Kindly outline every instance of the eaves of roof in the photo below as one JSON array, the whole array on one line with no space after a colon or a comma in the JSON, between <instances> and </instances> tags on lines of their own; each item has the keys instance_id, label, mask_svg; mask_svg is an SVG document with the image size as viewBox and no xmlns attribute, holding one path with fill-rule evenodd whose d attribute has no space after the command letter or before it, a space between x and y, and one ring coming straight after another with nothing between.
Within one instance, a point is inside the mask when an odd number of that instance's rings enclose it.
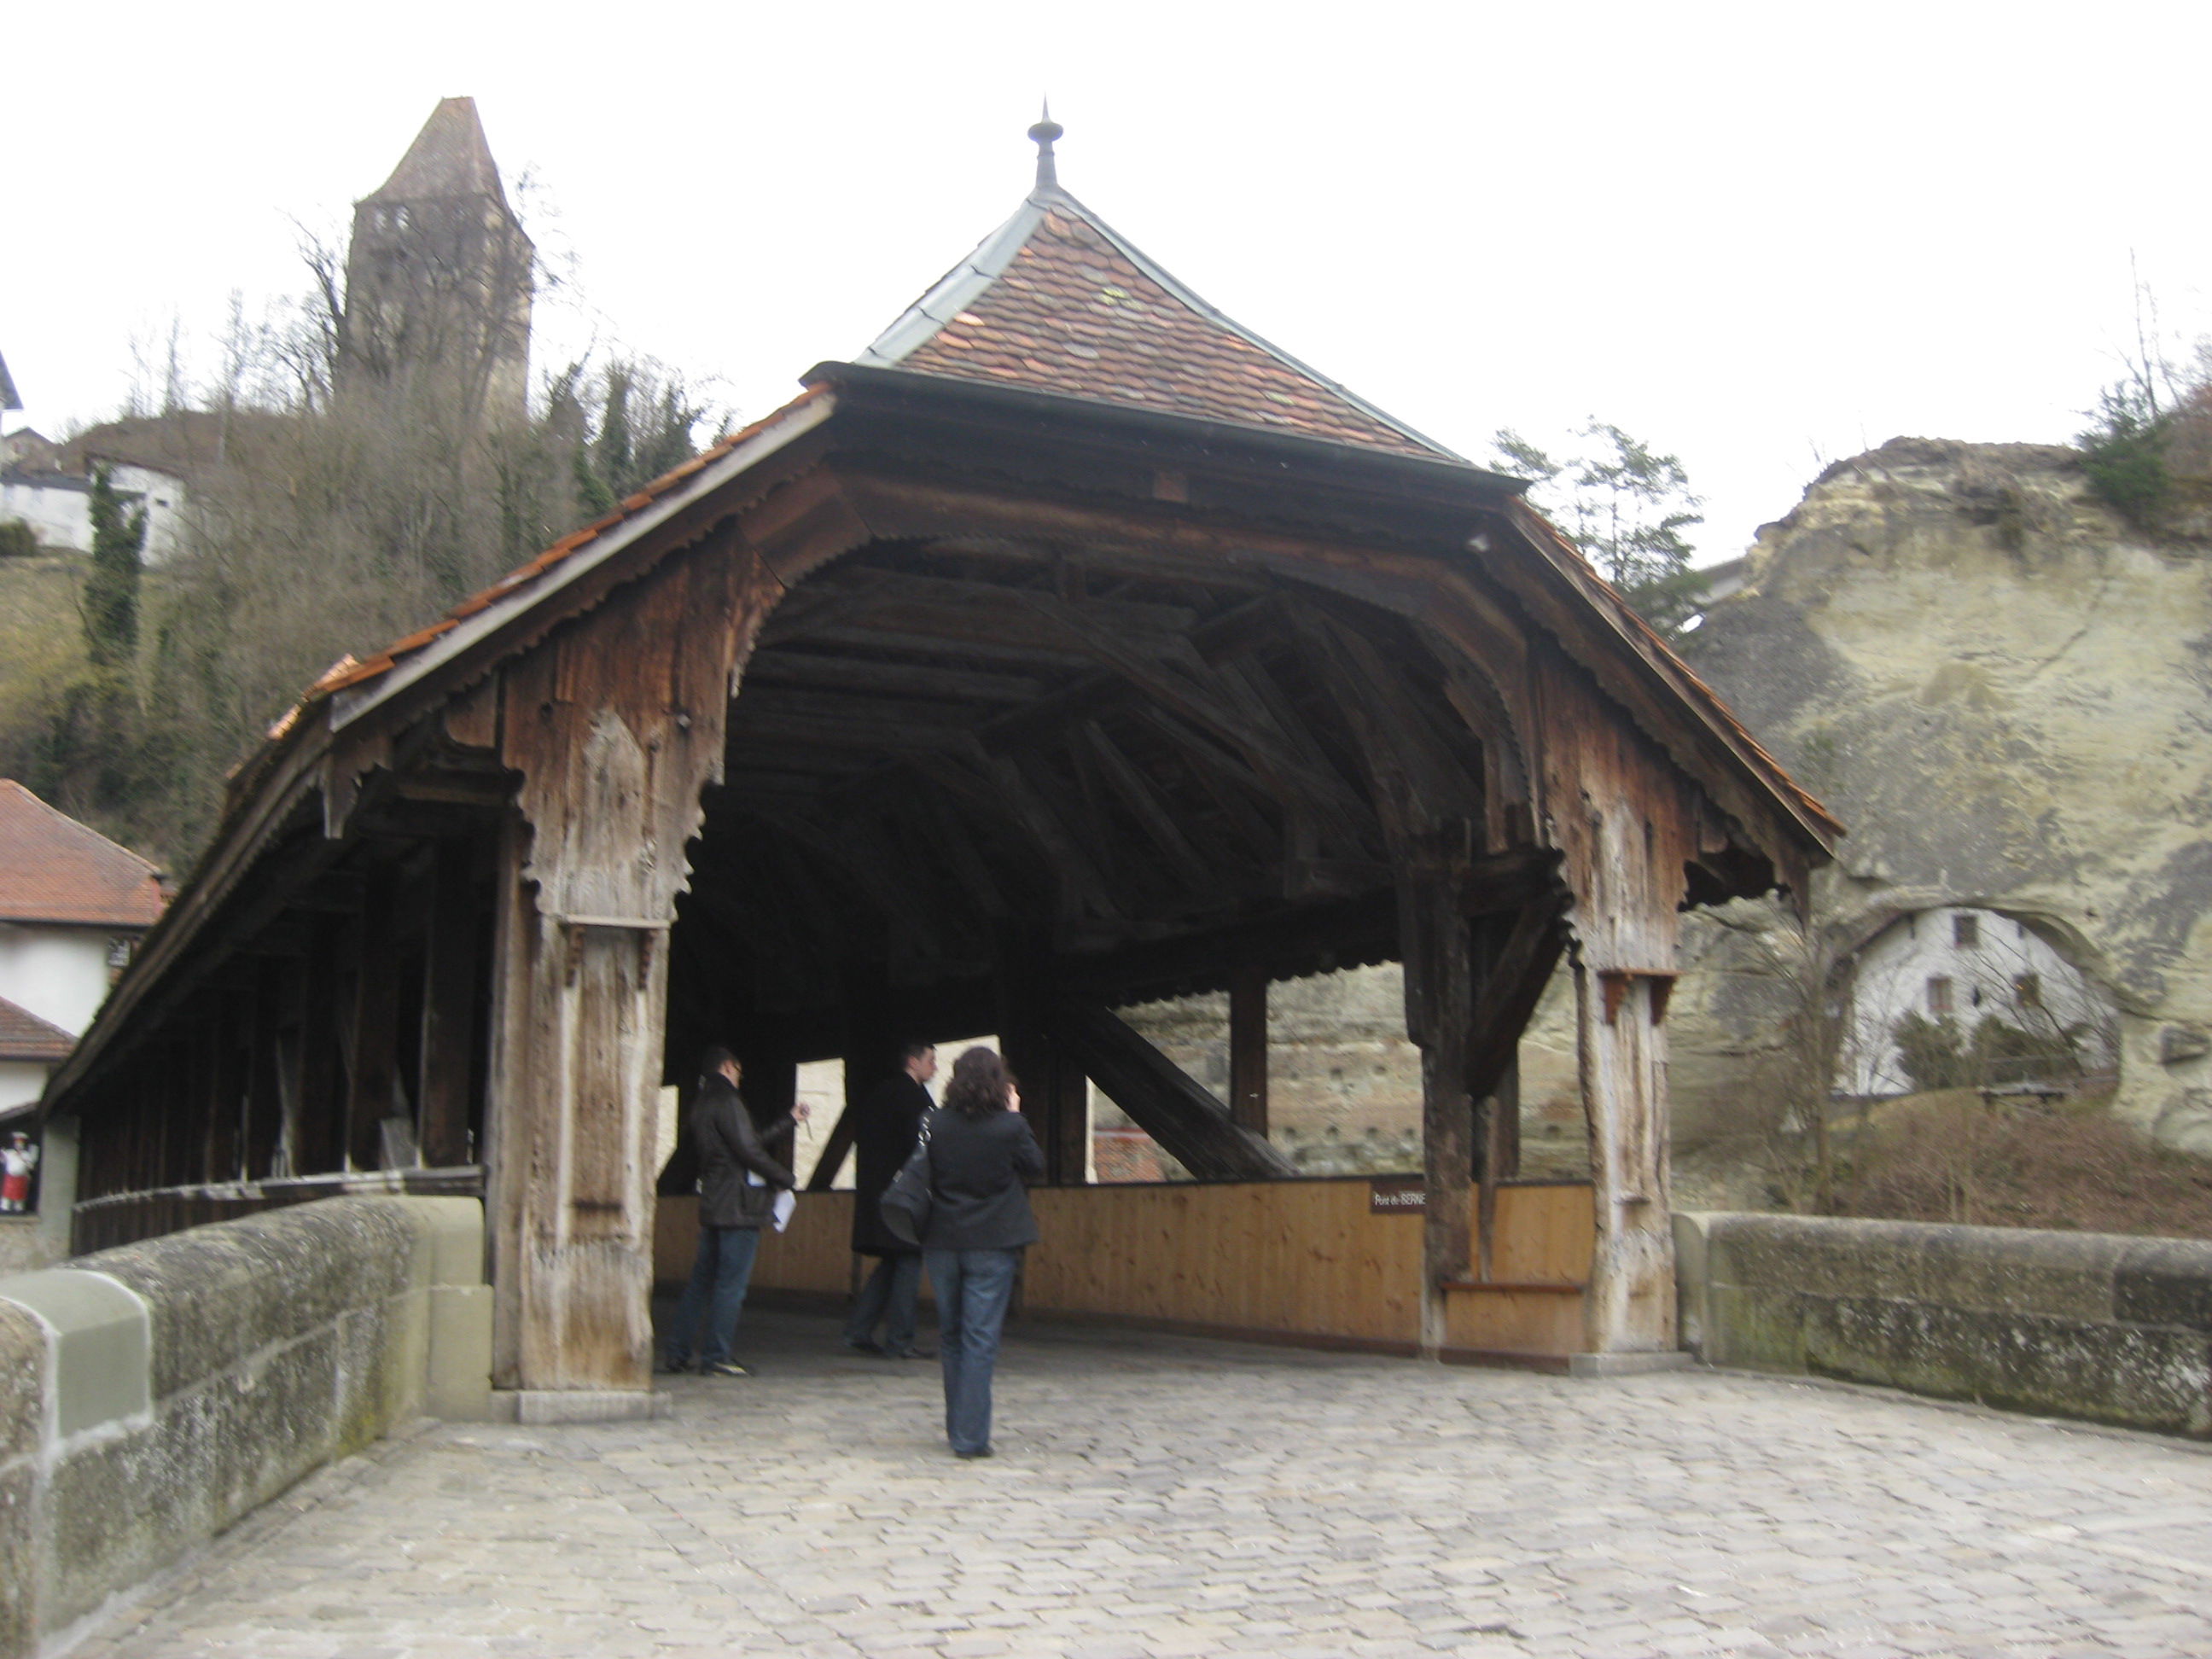
<instances>
[{"instance_id":1,"label":"eaves of roof","mask_svg":"<svg viewBox=\"0 0 2212 1659\"><path fill-rule=\"evenodd\" d=\"M70 1033L6 999L0 999L0 1060L49 1064L65 1060L74 1049L77 1040Z\"/></svg>"},{"instance_id":2,"label":"eaves of roof","mask_svg":"<svg viewBox=\"0 0 2212 1659\"><path fill-rule=\"evenodd\" d=\"M1221 442L1376 479L1420 480L1460 491L1472 488L1495 501L1520 495L1528 481L1479 468L1449 454L1413 455L1097 399L864 364L823 363L810 370L799 397L641 489L612 513L563 538L523 566L453 607L445 617L362 659L343 659L324 675L270 733L273 742L242 773L274 751L309 710L328 702L331 732L345 728L493 631L505 620L598 566L700 495L736 477L830 417L839 387L1080 421L1088 425L1158 434L1187 443ZM1722 699L1688 667L1550 521L1520 501L1515 515L1557 572L1672 692L1693 702L1770 788L1784 797L1817 838L1829 842L1842 833L1842 825L1753 738Z\"/></svg>"}]
</instances>

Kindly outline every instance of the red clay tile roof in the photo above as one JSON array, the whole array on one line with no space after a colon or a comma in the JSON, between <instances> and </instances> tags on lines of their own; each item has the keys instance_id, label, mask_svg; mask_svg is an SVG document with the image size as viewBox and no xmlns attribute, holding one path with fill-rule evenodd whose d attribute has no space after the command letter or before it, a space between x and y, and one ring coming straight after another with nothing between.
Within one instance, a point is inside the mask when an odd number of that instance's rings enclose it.
<instances>
[{"instance_id":1,"label":"red clay tile roof","mask_svg":"<svg viewBox=\"0 0 2212 1659\"><path fill-rule=\"evenodd\" d=\"M144 928L158 919L165 904L155 866L43 802L24 786L11 780L0 780L0 921Z\"/></svg>"},{"instance_id":2,"label":"red clay tile roof","mask_svg":"<svg viewBox=\"0 0 2212 1659\"><path fill-rule=\"evenodd\" d=\"M1057 186L1044 186L1004 226L911 308L858 360L861 362L1082 397L1415 455L1451 458L1449 452L1279 350L1206 303Z\"/></svg>"},{"instance_id":3,"label":"red clay tile roof","mask_svg":"<svg viewBox=\"0 0 2212 1659\"><path fill-rule=\"evenodd\" d=\"M64 1030L5 999L0 999L0 1060L53 1063L66 1059L74 1049L76 1039Z\"/></svg>"}]
</instances>

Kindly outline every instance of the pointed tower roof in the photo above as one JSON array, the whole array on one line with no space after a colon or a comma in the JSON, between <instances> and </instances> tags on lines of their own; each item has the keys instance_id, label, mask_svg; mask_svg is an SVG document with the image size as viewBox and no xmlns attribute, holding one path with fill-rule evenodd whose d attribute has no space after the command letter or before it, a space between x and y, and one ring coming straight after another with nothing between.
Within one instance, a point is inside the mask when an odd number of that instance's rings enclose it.
<instances>
[{"instance_id":1,"label":"pointed tower roof","mask_svg":"<svg viewBox=\"0 0 2212 1659\"><path fill-rule=\"evenodd\" d=\"M1456 459L1450 451L1304 364L1207 303L1058 185L1054 143L1063 132L1048 112L1029 134L1039 145L1036 185L1016 214L914 304L856 359L859 363L1042 390L1407 453Z\"/></svg>"},{"instance_id":2,"label":"pointed tower roof","mask_svg":"<svg viewBox=\"0 0 2212 1659\"><path fill-rule=\"evenodd\" d=\"M366 201L409 202L459 197L488 196L507 205L498 168L490 151L472 97L442 99L388 179Z\"/></svg>"}]
</instances>

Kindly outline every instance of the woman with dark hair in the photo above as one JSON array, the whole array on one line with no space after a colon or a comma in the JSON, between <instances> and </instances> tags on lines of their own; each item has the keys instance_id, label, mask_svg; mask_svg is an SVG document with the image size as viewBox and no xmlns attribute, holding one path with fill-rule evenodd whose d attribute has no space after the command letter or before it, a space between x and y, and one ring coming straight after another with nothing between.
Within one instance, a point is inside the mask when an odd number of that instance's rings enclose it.
<instances>
[{"instance_id":1,"label":"woman with dark hair","mask_svg":"<svg viewBox=\"0 0 2212 1659\"><path fill-rule=\"evenodd\" d=\"M1022 1249L1037 1240L1038 1231L1026 1194L1026 1183L1042 1178L1046 1162L1020 1112L1015 1082L994 1049L969 1048L955 1063L941 1109L932 1114L928 1128L933 1206L920 1241L937 1300L947 1437L955 1454L963 1459L990 1456L992 1382L1001 1332Z\"/></svg>"},{"instance_id":2,"label":"woman with dark hair","mask_svg":"<svg viewBox=\"0 0 2212 1659\"><path fill-rule=\"evenodd\" d=\"M702 1073L690 1127L698 1157L700 1240L692 1273L664 1344L663 1370L679 1373L690 1368L695 1340L699 1338L699 1370L706 1376L738 1377L750 1373L732 1358L735 1334L753 1267L762 1223L771 1217L777 1192L795 1187L793 1174L766 1150L762 1134L738 1091L743 1068L732 1050L717 1044L704 1049ZM802 1104L768 1127L769 1137L808 1114Z\"/></svg>"}]
</instances>

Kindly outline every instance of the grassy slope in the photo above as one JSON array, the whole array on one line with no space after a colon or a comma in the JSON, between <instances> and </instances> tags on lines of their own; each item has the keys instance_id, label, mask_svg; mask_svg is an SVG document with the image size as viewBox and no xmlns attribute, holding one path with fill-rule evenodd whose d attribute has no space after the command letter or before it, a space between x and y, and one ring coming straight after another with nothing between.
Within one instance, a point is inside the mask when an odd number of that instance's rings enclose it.
<instances>
[{"instance_id":1,"label":"grassy slope","mask_svg":"<svg viewBox=\"0 0 2212 1659\"><path fill-rule=\"evenodd\" d=\"M84 657L75 592L85 561L75 556L41 556L34 558L0 560L0 743L8 752L16 750L21 734L40 722L52 688L83 664Z\"/></svg>"}]
</instances>

